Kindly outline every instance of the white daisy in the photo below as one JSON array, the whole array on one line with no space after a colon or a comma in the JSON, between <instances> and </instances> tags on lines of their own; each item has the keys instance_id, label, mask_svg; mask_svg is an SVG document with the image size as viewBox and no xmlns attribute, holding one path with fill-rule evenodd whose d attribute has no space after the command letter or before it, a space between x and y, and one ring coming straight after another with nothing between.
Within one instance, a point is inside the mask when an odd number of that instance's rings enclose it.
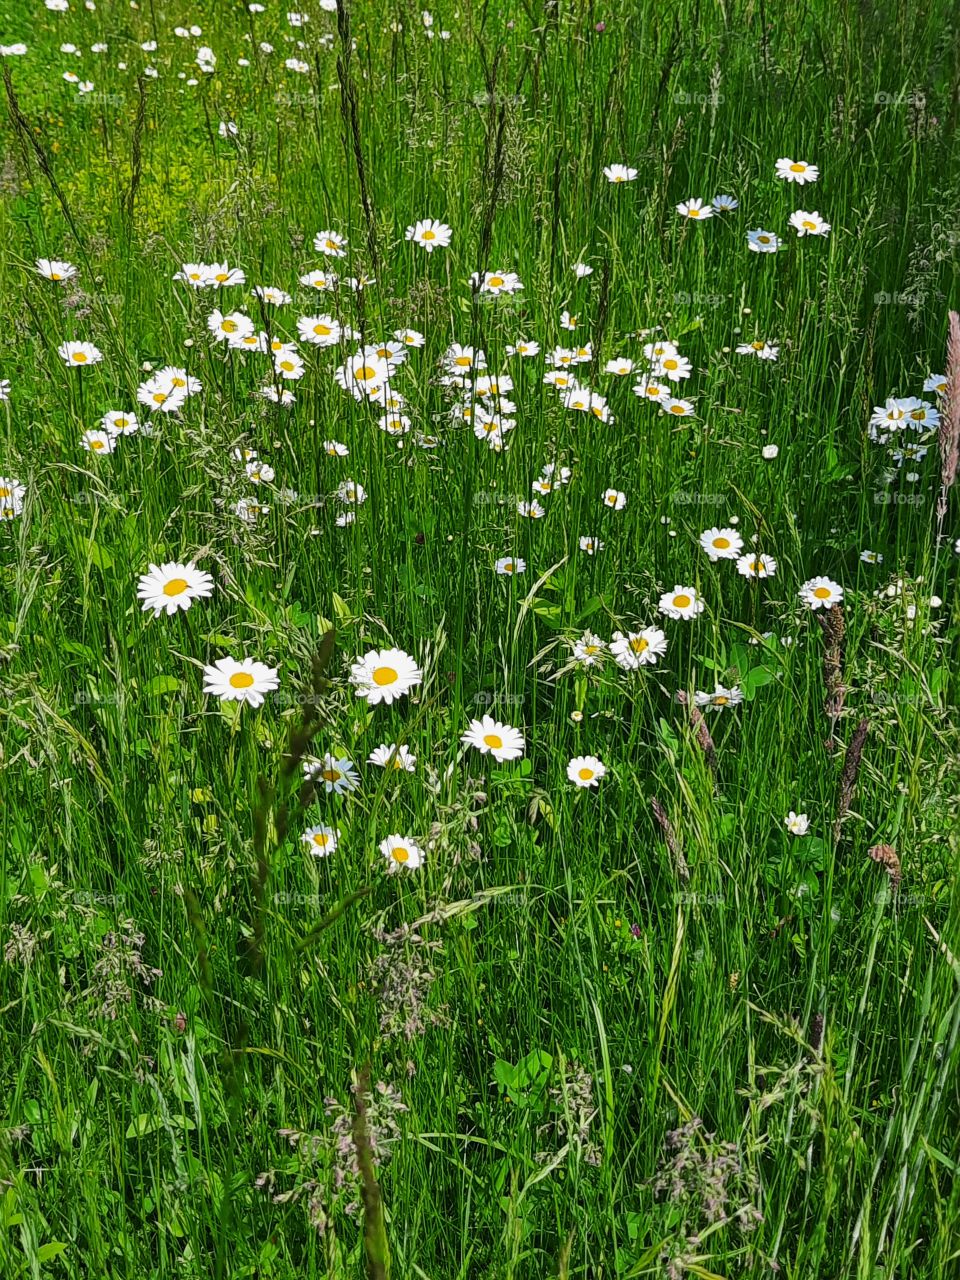
<instances>
[{"instance_id":1,"label":"white daisy","mask_svg":"<svg viewBox=\"0 0 960 1280\"><path fill-rule=\"evenodd\" d=\"M567 777L579 788L586 788L597 787L606 772L606 767L596 756L588 755L586 756L575 756L569 762L566 769Z\"/></svg>"},{"instance_id":2,"label":"white daisy","mask_svg":"<svg viewBox=\"0 0 960 1280\"><path fill-rule=\"evenodd\" d=\"M695 588L676 585L672 592L665 593L660 599L658 607L660 612L666 616L675 619L691 620L703 612L705 606Z\"/></svg>"},{"instance_id":3,"label":"white daisy","mask_svg":"<svg viewBox=\"0 0 960 1280\"><path fill-rule=\"evenodd\" d=\"M396 699L407 694L422 682L422 673L411 656L395 647L381 650L372 650L354 662L350 669L350 683L355 686L356 696L366 699L371 707L383 702L389 705Z\"/></svg>"},{"instance_id":4,"label":"white daisy","mask_svg":"<svg viewBox=\"0 0 960 1280\"><path fill-rule=\"evenodd\" d=\"M148 572L139 577L137 596L142 602L142 611L153 610L156 618L163 612L169 616L189 609L195 599L209 597L213 591L213 579L208 573L198 570L193 562L183 564L176 562L167 562L159 566L151 563Z\"/></svg>"},{"instance_id":5,"label":"white daisy","mask_svg":"<svg viewBox=\"0 0 960 1280\"><path fill-rule=\"evenodd\" d=\"M277 670L246 656L239 662L228 656L204 667L204 692L216 696L222 701L238 701L256 708L262 705L265 694L277 689L279 682Z\"/></svg>"},{"instance_id":6,"label":"white daisy","mask_svg":"<svg viewBox=\"0 0 960 1280\"><path fill-rule=\"evenodd\" d=\"M479 720L471 720L469 727L460 739L464 745L473 746L483 754L490 754L499 762L514 760L523 755L525 748L525 739L520 731L510 725L497 721L489 715L485 715Z\"/></svg>"}]
</instances>

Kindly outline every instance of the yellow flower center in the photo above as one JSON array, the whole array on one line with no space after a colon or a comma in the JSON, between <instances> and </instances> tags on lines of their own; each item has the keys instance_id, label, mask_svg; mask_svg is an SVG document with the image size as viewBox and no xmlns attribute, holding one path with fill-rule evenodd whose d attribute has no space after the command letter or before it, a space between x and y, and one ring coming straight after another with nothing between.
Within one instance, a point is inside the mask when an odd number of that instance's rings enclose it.
<instances>
[{"instance_id":1,"label":"yellow flower center","mask_svg":"<svg viewBox=\"0 0 960 1280\"><path fill-rule=\"evenodd\" d=\"M795 163L790 166L790 171L794 173L801 173L805 171L806 167L804 164L799 163Z\"/></svg>"},{"instance_id":2,"label":"yellow flower center","mask_svg":"<svg viewBox=\"0 0 960 1280\"><path fill-rule=\"evenodd\" d=\"M424 230L422 233L422 239L427 241L431 241L436 239L436 234L431 230Z\"/></svg>"},{"instance_id":3,"label":"yellow flower center","mask_svg":"<svg viewBox=\"0 0 960 1280\"><path fill-rule=\"evenodd\" d=\"M805 229L810 230L816 230L816 223L810 220L803 220L802 225Z\"/></svg>"},{"instance_id":4,"label":"yellow flower center","mask_svg":"<svg viewBox=\"0 0 960 1280\"><path fill-rule=\"evenodd\" d=\"M224 319L221 325L222 331L229 334L237 331L238 327L237 323L234 320Z\"/></svg>"},{"instance_id":5,"label":"yellow flower center","mask_svg":"<svg viewBox=\"0 0 960 1280\"><path fill-rule=\"evenodd\" d=\"M676 359L668 358L663 361L664 368L670 370L676 370L678 367L678 363Z\"/></svg>"},{"instance_id":6,"label":"yellow flower center","mask_svg":"<svg viewBox=\"0 0 960 1280\"><path fill-rule=\"evenodd\" d=\"M52 271L50 274L50 279L53 281L58 281L62 278L59 272Z\"/></svg>"},{"instance_id":7,"label":"yellow flower center","mask_svg":"<svg viewBox=\"0 0 960 1280\"><path fill-rule=\"evenodd\" d=\"M167 398L167 393L159 392L155 392L152 397L153 401L158 404L163 404Z\"/></svg>"},{"instance_id":8,"label":"yellow flower center","mask_svg":"<svg viewBox=\"0 0 960 1280\"><path fill-rule=\"evenodd\" d=\"M233 673L229 678L229 682L230 686L236 689L243 689L250 688L254 683L254 677L248 672L241 671Z\"/></svg>"},{"instance_id":9,"label":"yellow flower center","mask_svg":"<svg viewBox=\"0 0 960 1280\"><path fill-rule=\"evenodd\" d=\"M691 603L691 597L685 594L678 594L673 599L673 606L680 609L688 608Z\"/></svg>"},{"instance_id":10,"label":"yellow flower center","mask_svg":"<svg viewBox=\"0 0 960 1280\"><path fill-rule=\"evenodd\" d=\"M643 637L634 637L630 642L630 646L633 651L639 654L645 652L649 645L649 641Z\"/></svg>"},{"instance_id":11,"label":"yellow flower center","mask_svg":"<svg viewBox=\"0 0 960 1280\"><path fill-rule=\"evenodd\" d=\"M391 852L391 856L393 860L402 864L408 862L410 857L410 853L408 849L402 846L396 846Z\"/></svg>"},{"instance_id":12,"label":"yellow flower center","mask_svg":"<svg viewBox=\"0 0 960 1280\"><path fill-rule=\"evenodd\" d=\"M670 412L676 415L683 415L685 412L684 406L678 404L670 406Z\"/></svg>"},{"instance_id":13,"label":"yellow flower center","mask_svg":"<svg viewBox=\"0 0 960 1280\"><path fill-rule=\"evenodd\" d=\"M355 376L357 380L364 381L370 380L376 378L376 370L370 366L365 365L356 371Z\"/></svg>"},{"instance_id":14,"label":"yellow flower center","mask_svg":"<svg viewBox=\"0 0 960 1280\"><path fill-rule=\"evenodd\" d=\"M499 276L491 276L488 280L488 286L499 288L504 284L504 278Z\"/></svg>"},{"instance_id":15,"label":"yellow flower center","mask_svg":"<svg viewBox=\"0 0 960 1280\"><path fill-rule=\"evenodd\" d=\"M87 354L81 351L73 353L72 358L75 362L80 363L86 362L87 358Z\"/></svg>"},{"instance_id":16,"label":"yellow flower center","mask_svg":"<svg viewBox=\"0 0 960 1280\"><path fill-rule=\"evenodd\" d=\"M817 598L822 600L830 597L831 593L830 588L823 586L813 589L813 595Z\"/></svg>"},{"instance_id":17,"label":"yellow flower center","mask_svg":"<svg viewBox=\"0 0 960 1280\"><path fill-rule=\"evenodd\" d=\"M462 355L455 358L453 362L456 365L460 367L469 367L471 363L471 357L464 355Z\"/></svg>"},{"instance_id":18,"label":"yellow flower center","mask_svg":"<svg viewBox=\"0 0 960 1280\"><path fill-rule=\"evenodd\" d=\"M219 283L224 283L229 277L229 273L219 273L215 276L215 280Z\"/></svg>"},{"instance_id":19,"label":"yellow flower center","mask_svg":"<svg viewBox=\"0 0 960 1280\"><path fill-rule=\"evenodd\" d=\"M729 700L726 696L720 695L722 696L715 696L713 700L715 705L720 706L726 705Z\"/></svg>"},{"instance_id":20,"label":"yellow flower center","mask_svg":"<svg viewBox=\"0 0 960 1280\"><path fill-rule=\"evenodd\" d=\"M338 244L333 240L328 238L325 242L325 247L329 249L334 250L338 249Z\"/></svg>"},{"instance_id":21,"label":"yellow flower center","mask_svg":"<svg viewBox=\"0 0 960 1280\"><path fill-rule=\"evenodd\" d=\"M693 208L688 209L688 216L692 218L698 217L700 214L700 210Z\"/></svg>"},{"instance_id":22,"label":"yellow flower center","mask_svg":"<svg viewBox=\"0 0 960 1280\"><path fill-rule=\"evenodd\" d=\"M396 670L386 666L375 669L372 676L373 681L376 685L381 687L389 685L396 682L398 678L398 674Z\"/></svg>"},{"instance_id":23,"label":"yellow flower center","mask_svg":"<svg viewBox=\"0 0 960 1280\"><path fill-rule=\"evenodd\" d=\"M759 351L763 349L765 344L759 341L751 343L752 350Z\"/></svg>"},{"instance_id":24,"label":"yellow flower center","mask_svg":"<svg viewBox=\"0 0 960 1280\"><path fill-rule=\"evenodd\" d=\"M91 449L95 451L101 450L105 447L103 441L97 440L93 440L91 443Z\"/></svg>"},{"instance_id":25,"label":"yellow flower center","mask_svg":"<svg viewBox=\"0 0 960 1280\"><path fill-rule=\"evenodd\" d=\"M494 733L489 733L483 737L484 744L490 748L495 750L503 747L503 741L501 737Z\"/></svg>"},{"instance_id":26,"label":"yellow flower center","mask_svg":"<svg viewBox=\"0 0 960 1280\"><path fill-rule=\"evenodd\" d=\"M294 370L295 366L293 362L289 360L285 360L280 362L279 366L283 371L290 372Z\"/></svg>"},{"instance_id":27,"label":"yellow flower center","mask_svg":"<svg viewBox=\"0 0 960 1280\"><path fill-rule=\"evenodd\" d=\"M578 772L578 776L581 780L586 781L590 780L594 775L594 770L583 766Z\"/></svg>"},{"instance_id":28,"label":"yellow flower center","mask_svg":"<svg viewBox=\"0 0 960 1280\"><path fill-rule=\"evenodd\" d=\"M188 589L188 582L182 578L175 578L167 582L163 588L163 594L168 597L174 597L179 595Z\"/></svg>"},{"instance_id":29,"label":"yellow flower center","mask_svg":"<svg viewBox=\"0 0 960 1280\"><path fill-rule=\"evenodd\" d=\"M721 550L729 548L730 544L730 540L722 536L714 539L712 545L717 549L721 549Z\"/></svg>"},{"instance_id":30,"label":"yellow flower center","mask_svg":"<svg viewBox=\"0 0 960 1280\"><path fill-rule=\"evenodd\" d=\"M335 783L341 779L341 774L337 769L330 768L322 771L321 776L324 781L330 783Z\"/></svg>"},{"instance_id":31,"label":"yellow flower center","mask_svg":"<svg viewBox=\"0 0 960 1280\"><path fill-rule=\"evenodd\" d=\"M757 237L758 243L765 244L770 243L770 237L766 235L761 235Z\"/></svg>"},{"instance_id":32,"label":"yellow flower center","mask_svg":"<svg viewBox=\"0 0 960 1280\"><path fill-rule=\"evenodd\" d=\"M313 837L313 841L317 846L322 848L326 847L329 842L329 836L324 833L316 833Z\"/></svg>"},{"instance_id":33,"label":"yellow flower center","mask_svg":"<svg viewBox=\"0 0 960 1280\"><path fill-rule=\"evenodd\" d=\"M333 331L329 326L322 324L318 324L314 326L313 331L317 336L327 336Z\"/></svg>"}]
</instances>

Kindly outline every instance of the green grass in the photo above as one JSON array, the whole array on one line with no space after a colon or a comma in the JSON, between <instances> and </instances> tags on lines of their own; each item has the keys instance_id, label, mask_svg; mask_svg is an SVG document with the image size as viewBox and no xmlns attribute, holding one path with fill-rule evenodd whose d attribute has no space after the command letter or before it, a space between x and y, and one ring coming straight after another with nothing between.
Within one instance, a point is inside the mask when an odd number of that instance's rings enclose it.
<instances>
[{"instance_id":1,"label":"green grass","mask_svg":"<svg viewBox=\"0 0 960 1280\"><path fill-rule=\"evenodd\" d=\"M956 871L960 806L956 490L938 537L939 449L899 468L867 433L871 409L945 371L948 310L957 308L960 62L951 6L486 4L436 8L429 40L417 5L356 3L291 29L284 4L79 5L64 14L0 1L0 41L29 48L10 58L0 190L1 472L27 487L22 512L0 523L0 1265L3 1277L504 1277L753 1277L947 1280L960 1272L957 1114L960 1013ZM212 343L205 321L215 305L296 341L296 317L328 310L374 343L409 325L426 337L395 376L414 426L400 448L330 375L354 348L300 347L307 367L288 409L259 398L271 361ZM439 362L452 341L484 349L489 373L511 373L517 425L496 453L453 417ZM691 360L695 417L671 420L603 368L616 355L645 368L639 332L657 326ZM185 365L204 390L98 459L79 443L108 409L132 409L148 368ZM596 356L577 376L610 399L612 424L567 409L542 378L567 308ZM194 560L215 579L214 594L169 619L140 611L136 583L151 563ZM415 656L425 677L409 698L368 709L347 680L357 656L392 644ZM667 632L667 656L636 673L570 662L576 639L654 625ZM842 711L825 714L827 636L797 592L821 573L843 585ZM203 666L229 654L277 668L280 686L257 711L203 695ZM700 533L736 518L744 543L777 558L776 576L758 583L700 551ZM459 743L470 719L488 713L523 730L524 757L499 765ZM354 760L362 785L343 797L300 790L301 759L328 751ZM247 284L216 294L173 281L183 261L239 265ZM377 845L396 832L427 850L421 870L389 876ZM662 618L656 602L677 583L696 586L707 607L692 623ZM571 469L535 521L516 514L547 461ZM705 712L716 765L689 704L718 683L743 689L741 706ZM678 202L727 191L740 206L698 225L677 215ZM450 224L452 245L428 255L403 237L424 216ZM524 291L498 299L471 292L472 271L516 271ZM297 277L319 266L377 284L313 295ZM598 755L608 769L597 790L575 790L565 768L580 753ZM418 757L414 774L375 769L366 756L395 741ZM341 830L331 858L305 854L301 832L321 822ZM774 177L783 155L820 166L819 182L799 188ZM56 347L73 338L96 343L104 362L68 370ZM798 239L786 221L795 209L819 210L831 235ZM276 478L256 489L232 453L254 448ZM345 260L322 260L312 240L325 227L349 237ZM34 272L37 257L69 259L79 275L58 286ZM350 477L368 494L347 528L335 492ZM778 254L749 253L746 232L761 226L783 238ZM261 313L254 284L286 289L292 304ZM892 845L903 870L899 886L867 850ZM780 346L776 363L735 354L754 338ZM234 513L242 497L271 507L254 525ZM846 752L861 720L870 726L859 768ZM505 354L521 336L541 343L536 360ZM609 163L633 165L636 182L608 184ZM190 65L203 44L218 55L213 74ZM807 836L785 830L790 809L810 815ZM523 575L496 576L501 556L523 558ZM71 68L95 86L85 97L60 77ZM602 507L608 486L628 495L622 512Z\"/></svg>"}]
</instances>

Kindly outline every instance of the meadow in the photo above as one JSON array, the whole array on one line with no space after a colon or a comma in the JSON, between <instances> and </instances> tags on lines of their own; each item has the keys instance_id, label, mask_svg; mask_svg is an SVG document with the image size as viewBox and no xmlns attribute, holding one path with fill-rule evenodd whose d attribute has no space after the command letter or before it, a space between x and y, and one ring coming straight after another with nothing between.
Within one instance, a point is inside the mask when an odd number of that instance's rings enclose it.
<instances>
[{"instance_id":1,"label":"meadow","mask_svg":"<svg viewBox=\"0 0 960 1280\"><path fill-rule=\"evenodd\" d=\"M950 1280L960 1274L960 934L958 930L960 450L960 44L952 5L516 0L421 5L363 0L0 0L3 138L0 203L0 1276L77 1280L603 1279Z\"/></svg>"}]
</instances>

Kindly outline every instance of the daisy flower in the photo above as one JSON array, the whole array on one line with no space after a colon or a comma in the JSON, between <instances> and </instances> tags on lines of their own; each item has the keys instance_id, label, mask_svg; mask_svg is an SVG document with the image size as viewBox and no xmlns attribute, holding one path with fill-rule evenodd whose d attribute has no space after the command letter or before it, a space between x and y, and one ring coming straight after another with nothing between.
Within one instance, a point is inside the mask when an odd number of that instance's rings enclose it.
<instances>
[{"instance_id":1,"label":"daisy flower","mask_svg":"<svg viewBox=\"0 0 960 1280\"><path fill-rule=\"evenodd\" d=\"M737 561L737 567L738 573L747 578L767 578L775 576L777 569L777 562L773 557L763 554L758 555L751 553L740 556Z\"/></svg>"},{"instance_id":2,"label":"daisy flower","mask_svg":"<svg viewBox=\"0 0 960 1280\"><path fill-rule=\"evenodd\" d=\"M526 563L522 558L506 557L502 557L497 560L494 567L495 571L498 575L502 575L511 576L523 573L526 567Z\"/></svg>"},{"instance_id":3,"label":"daisy flower","mask_svg":"<svg viewBox=\"0 0 960 1280\"><path fill-rule=\"evenodd\" d=\"M142 611L153 610L156 618L163 612L170 616L179 611L187 611L195 599L209 597L213 591L213 580L211 575L197 569L194 563L167 562L160 566L151 563L148 572L139 577L137 596L142 602Z\"/></svg>"},{"instance_id":4,"label":"daisy flower","mask_svg":"<svg viewBox=\"0 0 960 1280\"><path fill-rule=\"evenodd\" d=\"M207 327L217 342L222 342L232 338L238 339L254 333L254 324L252 320L241 312L237 311L224 315L218 310L214 310L208 318Z\"/></svg>"},{"instance_id":5,"label":"daisy flower","mask_svg":"<svg viewBox=\"0 0 960 1280\"><path fill-rule=\"evenodd\" d=\"M659 402L660 412L675 417L682 417L693 416L695 411L693 403L687 400L672 397L669 394L661 398Z\"/></svg>"},{"instance_id":6,"label":"daisy flower","mask_svg":"<svg viewBox=\"0 0 960 1280\"><path fill-rule=\"evenodd\" d=\"M82 448L93 453L109 454L115 450L117 437L112 434L98 430L88 430L81 435L81 444Z\"/></svg>"},{"instance_id":7,"label":"daisy flower","mask_svg":"<svg viewBox=\"0 0 960 1280\"><path fill-rule=\"evenodd\" d=\"M618 665L625 670L637 670L643 666L655 664L659 658L665 655L667 647L667 636L661 629L654 627L647 627L638 632L629 632L625 634L618 631L613 634L610 647L611 653Z\"/></svg>"},{"instance_id":8,"label":"daisy flower","mask_svg":"<svg viewBox=\"0 0 960 1280\"><path fill-rule=\"evenodd\" d=\"M102 352L93 344L86 342L66 341L57 348L58 353L67 365L78 368L99 363L103 358Z\"/></svg>"},{"instance_id":9,"label":"daisy flower","mask_svg":"<svg viewBox=\"0 0 960 1280\"><path fill-rule=\"evenodd\" d=\"M17 480L11 477L0 476L0 516L7 518L21 513L26 492L26 487Z\"/></svg>"},{"instance_id":10,"label":"daisy flower","mask_svg":"<svg viewBox=\"0 0 960 1280\"><path fill-rule=\"evenodd\" d=\"M303 762L302 771L305 780L323 786L325 793L339 795L356 789L359 785L359 780L354 766L351 760L345 757L337 757L328 752L324 754L322 760L310 757Z\"/></svg>"},{"instance_id":11,"label":"daisy flower","mask_svg":"<svg viewBox=\"0 0 960 1280\"><path fill-rule=\"evenodd\" d=\"M773 233L760 228L747 231L748 247L751 251L759 253L775 253L780 246L781 240Z\"/></svg>"},{"instance_id":12,"label":"daisy flower","mask_svg":"<svg viewBox=\"0 0 960 1280\"><path fill-rule=\"evenodd\" d=\"M396 648L369 651L351 665L349 678L356 690L356 696L366 699L371 707L383 702L389 705L396 699L407 694L422 682L422 673L411 656Z\"/></svg>"},{"instance_id":13,"label":"daisy flower","mask_svg":"<svg viewBox=\"0 0 960 1280\"><path fill-rule=\"evenodd\" d=\"M577 788L586 788L597 787L606 772L606 767L597 757L590 755L585 756L575 756L569 761L566 771L567 777Z\"/></svg>"},{"instance_id":14,"label":"daisy flower","mask_svg":"<svg viewBox=\"0 0 960 1280\"><path fill-rule=\"evenodd\" d=\"M604 167L603 172L604 175L610 183L616 184L633 181L638 177L638 170L619 163L610 165Z\"/></svg>"},{"instance_id":15,"label":"daisy flower","mask_svg":"<svg viewBox=\"0 0 960 1280\"><path fill-rule=\"evenodd\" d=\"M114 435L131 435L136 433L140 427L139 421L134 414L117 411L109 411L103 415L100 425L102 429Z\"/></svg>"},{"instance_id":16,"label":"daisy flower","mask_svg":"<svg viewBox=\"0 0 960 1280\"><path fill-rule=\"evenodd\" d=\"M449 247L452 235L452 229L445 224L433 219L418 220L414 225L407 227L405 234L406 239L419 245L429 253L439 247Z\"/></svg>"},{"instance_id":17,"label":"daisy flower","mask_svg":"<svg viewBox=\"0 0 960 1280\"><path fill-rule=\"evenodd\" d=\"M585 666L598 665L602 660L606 646L599 636L590 632L585 632L575 643L573 647L573 658Z\"/></svg>"},{"instance_id":18,"label":"daisy flower","mask_svg":"<svg viewBox=\"0 0 960 1280\"><path fill-rule=\"evenodd\" d=\"M823 608L829 609L842 600L843 596L843 589L840 585L825 577L820 576L807 580L802 586L799 593L801 601L814 611Z\"/></svg>"},{"instance_id":19,"label":"daisy flower","mask_svg":"<svg viewBox=\"0 0 960 1280\"><path fill-rule=\"evenodd\" d=\"M338 321L329 315L325 314L316 316L305 316L298 318L297 323L298 334L301 340L310 344L323 347L335 345L340 341L341 333L341 327Z\"/></svg>"},{"instance_id":20,"label":"daisy flower","mask_svg":"<svg viewBox=\"0 0 960 1280\"><path fill-rule=\"evenodd\" d=\"M470 278L470 283L474 289L483 294L491 294L495 296L502 294L510 294L523 290L523 285L516 273L506 272L485 272L482 278L477 273L473 273Z\"/></svg>"},{"instance_id":21,"label":"daisy flower","mask_svg":"<svg viewBox=\"0 0 960 1280\"><path fill-rule=\"evenodd\" d=\"M378 767L404 771L411 773L415 772L416 762L416 757L411 754L407 746L391 743L378 746L369 756L367 762Z\"/></svg>"},{"instance_id":22,"label":"daisy flower","mask_svg":"<svg viewBox=\"0 0 960 1280\"><path fill-rule=\"evenodd\" d=\"M791 810L784 820L785 825L788 831L797 836L802 836L806 834L809 829L809 819L807 814L803 813L797 813Z\"/></svg>"},{"instance_id":23,"label":"daisy flower","mask_svg":"<svg viewBox=\"0 0 960 1280\"><path fill-rule=\"evenodd\" d=\"M522 733L510 725L497 721L487 714L479 720L471 720L470 725L460 739L465 746L472 746L484 754L490 754L499 762L515 760L524 754L525 740Z\"/></svg>"},{"instance_id":24,"label":"daisy flower","mask_svg":"<svg viewBox=\"0 0 960 1280\"><path fill-rule=\"evenodd\" d=\"M380 842L379 848L381 853L388 863L388 873L396 873L402 869L411 870L418 869L422 865L424 857L423 852L413 840L399 834L392 834Z\"/></svg>"},{"instance_id":25,"label":"daisy flower","mask_svg":"<svg viewBox=\"0 0 960 1280\"><path fill-rule=\"evenodd\" d=\"M590 556L596 554L604 549L605 543L597 538L589 536L580 536L578 545L580 549Z\"/></svg>"},{"instance_id":26,"label":"daisy flower","mask_svg":"<svg viewBox=\"0 0 960 1280\"><path fill-rule=\"evenodd\" d=\"M517 507L517 512L521 517L533 519L542 519L546 514L545 508L535 499L529 502L523 501L518 502Z\"/></svg>"},{"instance_id":27,"label":"daisy flower","mask_svg":"<svg viewBox=\"0 0 960 1280\"><path fill-rule=\"evenodd\" d=\"M226 263L213 263L207 269L207 283L209 287L214 288L228 287L241 285L246 283L246 274L241 268L232 268Z\"/></svg>"},{"instance_id":28,"label":"daisy flower","mask_svg":"<svg viewBox=\"0 0 960 1280\"><path fill-rule=\"evenodd\" d=\"M747 343L738 344L735 349L736 354L753 356L762 360L776 361L779 353L779 348L764 341L757 340Z\"/></svg>"},{"instance_id":29,"label":"daisy flower","mask_svg":"<svg viewBox=\"0 0 960 1280\"><path fill-rule=\"evenodd\" d=\"M717 684L713 694L699 691L695 692L695 702L698 707L705 707L720 708L739 705L743 700L742 690L736 686L729 688Z\"/></svg>"},{"instance_id":30,"label":"daisy flower","mask_svg":"<svg viewBox=\"0 0 960 1280\"><path fill-rule=\"evenodd\" d=\"M699 198L693 198L682 202L676 206L678 214L689 219L700 220L705 220L713 216L715 211L712 205Z\"/></svg>"},{"instance_id":31,"label":"daisy flower","mask_svg":"<svg viewBox=\"0 0 960 1280\"><path fill-rule=\"evenodd\" d=\"M604 506L617 511L624 509L626 505L627 499L625 493L608 487L603 493L601 499Z\"/></svg>"},{"instance_id":32,"label":"daisy flower","mask_svg":"<svg viewBox=\"0 0 960 1280\"><path fill-rule=\"evenodd\" d=\"M300 283L306 287L315 289L319 291L331 291L335 288L337 281L337 275L318 270L313 270L298 277Z\"/></svg>"},{"instance_id":33,"label":"daisy flower","mask_svg":"<svg viewBox=\"0 0 960 1280\"><path fill-rule=\"evenodd\" d=\"M330 257L342 258L346 256L347 239L337 232L327 230L318 232L314 239L314 250Z\"/></svg>"},{"instance_id":34,"label":"daisy flower","mask_svg":"<svg viewBox=\"0 0 960 1280\"><path fill-rule=\"evenodd\" d=\"M711 203L716 212L735 211L739 206L739 201L734 197L727 194L719 194L714 197Z\"/></svg>"},{"instance_id":35,"label":"daisy flower","mask_svg":"<svg viewBox=\"0 0 960 1280\"><path fill-rule=\"evenodd\" d=\"M692 367L690 361L676 353L671 353L657 359L652 370L653 375L665 377L669 381L674 382L690 378Z\"/></svg>"},{"instance_id":36,"label":"daisy flower","mask_svg":"<svg viewBox=\"0 0 960 1280\"><path fill-rule=\"evenodd\" d=\"M77 274L77 268L69 262L57 260L43 259L36 260L36 269L38 274L53 282L63 282L74 278Z\"/></svg>"},{"instance_id":37,"label":"daisy flower","mask_svg":"<svg viewBox=\"0 0 960 1280\"><path fill-rule=\"evenodd\" d=\"M826 237L831 229L831 225L823 220L817 211L809 212L797 209L789 218L789 223L796 231L799 237L810 235Z\"/></svg>"},{"instance_id":38,"label":"daisy flower","mask_svg":"<svg viewBox=\"0 0 960 1280\"><path fill-rule=\"evenodd\" d=\"M253 290L254 295L263 301L271 305L278 306L289 304L292 300L290 294L283 290L272 286L255 286Z\"/></svg>"},{"instance_id":39,"label":"daisy flower","mask_svg":"<svg viewBox=\"0 0 960 1280\"><path fill-rule=\"evenodd\" d=\"M776 161L776 175L779 179L802 186L817 181L819 177L819 169L815 166L799 161L794 161L788 158L781 158Z\"/></svg>"},{"instance_id":40,"label":"daisy flower","mask_svg":"<svg viewBox=\"0 0 960 1280\"><path fill-rule=\"evenodd\" d=\"M695 588L676 585L672 591L661 596L658 607L659 611L666 616L675 619L691 620L703 612L705 606Z\"/></svg>"},{"instance_id":41,"label":"daisy flower","mask_svg":"<svg viewBox=\"0 0 960 1280\"><path fill-rule=\"evenodd\" d=\"M608 360L605 366L604 372L618 376L626 376L630 374L634 367L633 360L621 357Z\"/></svg>"},{"instance_id":42,"label":"daisy flower","mask_svg":"<svg viewBox=\"0 0 960 1280\"><path fill-rule=\"evenodd\" d=\"M704 531L700 536L699 542L702 548L713 562L723 559L736 559L744 545L742 539L736 530L732 528L715 528Z\"/></svg>"},{"instance_id":43,"label":"daisy flower","mask_svg":"<svg viewBox=\"0 0 960 1280\"><path fill-rule=\"evenodd\" d=\"M341 833L339 829L334 829L324 825L316 825L308 828L300 838L315 857L328 857L336 850Z\"/></svg>"},{"instance_id":44,"label":"daisy flower","mask_svg":"<svg viewBox=\"0 0 960 1280\"><path fill-rule=\"evenodd\" d=\"M222 701L238 701L256 708L262 705L265 694L277 689L279 682L277 670L255 660L247 657L238 662L231 657L227 656L210 665L205 666L203 692L217 696Z\"/></svg>"},{"instance_id":45,"label":"daisy flower","mask_svg":"<svg viewBox=\"0 0 960 1280\"><path fill-rule=\"evenodd\" d=\"M539 344L533 341L528 341L520 338L515 344L507 346L506 353L508 356L517 355L527 358L532 358L539 354L540 350Z\"/></svg>"}]
</instances>

